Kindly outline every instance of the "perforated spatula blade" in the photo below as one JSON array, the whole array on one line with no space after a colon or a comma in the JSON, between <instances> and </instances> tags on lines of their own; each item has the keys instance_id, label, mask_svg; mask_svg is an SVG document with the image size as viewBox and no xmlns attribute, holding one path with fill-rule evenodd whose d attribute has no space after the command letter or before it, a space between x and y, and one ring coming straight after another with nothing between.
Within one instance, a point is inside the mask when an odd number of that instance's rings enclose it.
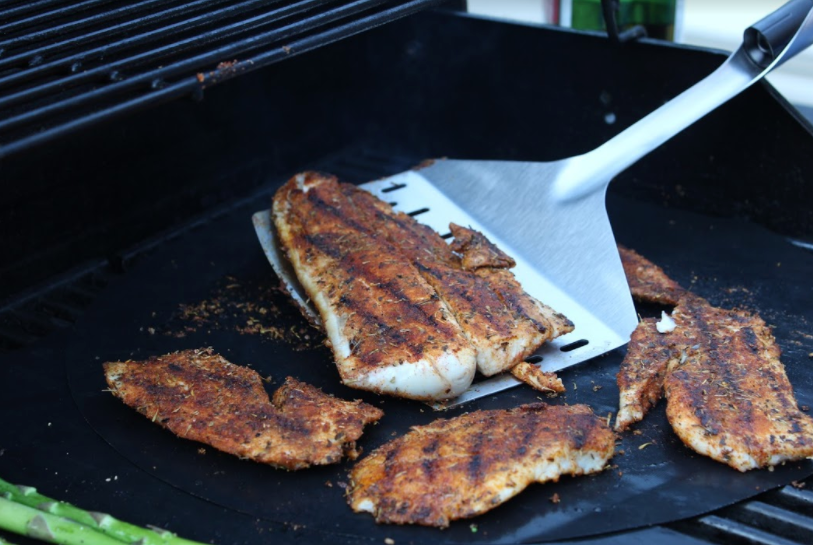
<instances>
[{"instance_id":1,"label":"perforated spatula blade","mask_svg":"<svg viewBox=\"0 0 813 545\"><path fill-rule=\"evenodd\" d=\"M813 42L813 0L793 0L745 31L743 44L715 72L595 150L580 156L546 163L452 160L437 160L424 167L360 186L445 235L451 222L480 231L518 262L513 271L527 293L567 316L575 325L574 331L543 346L538 353L542 370L555 371L587 360L625 344L638 322L605 207L605 192L612 178L655 148L755 82ZM275 271L307 315L318 321L318 317L275 241L269 211L256 212L253 219L260 241ZM507 375L476 382L467 392L443 406L450 407L519 384L515 378Z\"/></svg>"}]
</instances>

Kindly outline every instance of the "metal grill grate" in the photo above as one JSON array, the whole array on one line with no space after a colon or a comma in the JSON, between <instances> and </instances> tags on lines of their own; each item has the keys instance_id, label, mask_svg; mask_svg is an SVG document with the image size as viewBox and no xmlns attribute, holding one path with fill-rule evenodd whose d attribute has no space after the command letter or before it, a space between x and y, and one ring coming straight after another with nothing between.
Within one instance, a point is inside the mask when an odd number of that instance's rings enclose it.
<instances>
[{"instance_id":1,"label":"metal grill grate","mask_svg":"<svg viewBox=\"0 0 813 545\"><path fill-rule=\"evenodd\" d=\"M206 88L237 75L316 48L442 2L438 0L307 0L291 1L269 0L203 0L185 1L143 0L124 2L93 0L75 3L60 0L42 0L34 3L12 2L0 8L0 158L95 122L182 96L199 95Z\"/></svg>"}]
</instances>

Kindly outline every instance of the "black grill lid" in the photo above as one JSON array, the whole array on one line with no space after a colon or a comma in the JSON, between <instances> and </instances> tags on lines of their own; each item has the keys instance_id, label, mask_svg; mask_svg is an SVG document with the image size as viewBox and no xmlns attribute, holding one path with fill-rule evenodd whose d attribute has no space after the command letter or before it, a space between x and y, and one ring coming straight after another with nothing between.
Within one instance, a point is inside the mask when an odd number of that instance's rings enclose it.
<instances>
[{"instance_id":1,"label":"black grill lid","mask_svg":"<svg viewBox=\"0 0 813 545\"><path fill-rule=\"evenodd\" d=\"M236 2L221 0L142 0L123 2L92 0L75 3L62 0L42 0L34 3L16 2L0 9L0 157L105 119L182 96L200 97L205 89L224 80L332 42L442 2L438 0L301 0L297 1L243 0Z\"/></svg>"}]
</instances>

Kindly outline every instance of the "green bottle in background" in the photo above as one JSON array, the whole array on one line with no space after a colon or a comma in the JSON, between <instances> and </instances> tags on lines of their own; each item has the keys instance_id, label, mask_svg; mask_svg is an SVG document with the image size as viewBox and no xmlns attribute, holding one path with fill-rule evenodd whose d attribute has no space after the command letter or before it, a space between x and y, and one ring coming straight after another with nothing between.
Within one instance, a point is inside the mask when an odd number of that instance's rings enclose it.
<instances>
[{"instance_id":1,"label":"green bottle in background","mask_svg":"<svg viewBox=\"0 0 813 545\"><path fill-rule=\"evenodd\" d=\"M648 37L666 40L674 40L674 33L678 0L620 0L617 21L620 32L639 23L646 28ZM572 0L572 28L586 30L605 30L602 8L600 0Z\"/></svg>"}]
</instances>

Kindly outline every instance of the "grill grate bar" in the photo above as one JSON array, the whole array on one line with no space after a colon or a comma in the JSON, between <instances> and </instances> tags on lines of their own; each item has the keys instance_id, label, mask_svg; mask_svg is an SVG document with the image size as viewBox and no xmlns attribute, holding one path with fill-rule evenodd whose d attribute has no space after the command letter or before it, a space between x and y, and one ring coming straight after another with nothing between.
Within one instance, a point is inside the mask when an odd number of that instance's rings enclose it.
<instances>
[{"instance_id":1,"label":"grill grate bar","mask_svg":"<svg viewBox=\"0 0 813 545\"><path fill-rule=\"evenodd\" d=\"M113 83L100 89L61 100L23 114L0 121L0 132L6 130L34 123L43 117L56 114L74 107L96 103L105 98L128 90L149 87L152 82L165 79L215 63L247 49L252 42L268 43L280 41L354 14L375 4L380 4L384 0L357 0L351 3L304 20L295 22L258 35L253 35L235 43L188 58L177 61L173 64ZM227 37L231 31L240 30L243 25L240 23L228 26L209 35L202 35L169 44L147 52L31 89L0 99L0 109L16 103L54 91L58 91L67 85L106 80L112 74L145 60L163 59L164 54L173 55L185 49L196 47L199 41ZM271 14L274 20L296 14L321 0L305 0L291 5ZM254 63L253 59L239 64L230 64L229 70L235 72L243 70Z\"/></svg>"},{"instance_id":2,"label":"grill grate bar","mask_svg":"<svg viewBox=\"0 0 813 545\"><path fill-rule=\"evenodd\" d=\"M775 500L785 505L801 510L805 510L809 513L813 513L813 491L809 490L802 490L794 487L787 486L774 493ZM809 484L813 484L813 479L811 479Z\"/></svg>"},{"instance_id":3,"label":"grill grate bar","mask_svg":"<svg viewBox=\"0 0 813 545\"><path fill-rule=\"evenodd\" d=\"M731 509L731 516L748 524L764 529L769 529L773 533L793 539L803 543L813 543L813 518L796 512L759 501L751 501Z\"/></svg>"},{"instance_id":4,"label":"grill grate bar","mask_svg":"<svg viewBox=\"0 0 813 545\"><path fill-rule=\"evenodd\" d=\"M84 2L80 2L48 11L44 11L36 10L35 14L29 17L4 24L0 24L0 33L7 34L20 30L40 25L44 25L112 2L112 0L85 0ZM44 31L28 34L24 39L30 36L31 40L39 39L53 35L55 31L50 30L57 27L51 27ZM0 12L0 19L7 20L12 14ZM23 13L30 13L32 9L26 9ZM58 2L48 2L45 4L58 4ZM0 42L1 45L6 42Z\"/></svg>"},{"instance_id":5,"label":"grill grate bar","mask_svg":"<svg viewBox=\"0 0 813 545\"><path fill-rule=\"evenodd\" d=\"M16 329L12 329L0 324L0 347L11 349L16 349L31 344L40 337Z\"/></svg>"},{"instance_id":6,"label":"grill grate bar","mask_svg":"<svg viewBox=\"0 0 813 545\"><path fill-rule=\"evenodd\" d=\"M72 322L76 321L83 311L81 307L60 301L49 296L40 300L39 303L40 308L46 312L53 315L58 318Z\"/></svg>"},{"instance_id":7,"label":"grill grate bar","mask_svg":"<svg viewBox=\"0 0 813 545\"><path fill-rule=\"evenodd\" d=\"M109 81L111 74L121 74L146 62L156 62L199 47L201 43L211 43L220 40L234 37L307 11L315 4L323 4L326 0L304 0L270 12L177 41L163 44L155 48L112 62L8 95L0 99L0 109L8 107L53 93L60 93L65 89L87 83ZM158 69L135 78L130 78L116 87L121 88L159 77L165 77L224 59L230 50L240 51L251 41L271 41L277 39L284 39L289 32L297 32L289 24L269 32L244 38L230 47L213 51L184 60L176 61L173 65ZM169 34L162 28L155 35L165 39ZM4 130L7 124L0 124L0 130ZM21 122L31 122L29 118ZM9 123L9 127L18 123ZM0 86L5 83L0 79ZM318 24L318 19L312 24Z\"/></svg>"},{"instance_id":8,"label":"grill grate bar","mask_svg":"<svg viewBox=\"0 0 813 545\"><path fill-rule=\"evenodd\" d=\"M357 0L324 10L320 10L272 29L246 34L246 20L212 31L220 34L183 40L54 81L0 98L0 108L22 104L22 109L0 116L0 157L10 154L78 129L137 109L162 103L181 96L197 94L208 87L237 75L322 46L437 4L443 0ZM327 0L305 0L280 9L305 11ZM227 41L206 51L200 51L202 41L211 44L218 40ZM179 48L186 52L186 57L178 58ZM140 68L141 72L128 77L128 73ZM281 13L277 13L275 24L279 23ZM230 62L238 58L245 59L240 62ZM295 14L289 11L285 19Z\"/></svg>"},{"instance_id":9,"label":"grill grate bar","mask_svg":"<svg viewBox=\"0 0 813 545\"><path fill-rule=\"evenodd\" d=\"M764 531L744 523L738 522L715 515L709 515L696 520L697 526L707 528L711 533L711 535L725 536L725 542L730 543L735 542L764 545L802 545L802 543L797 541L784 538Z\"/></svg>"},{"instance_id":10,"label":"grill grate bar","mask_svg":"<svg viewBox=\"0 0 813 545\"><path fill-rule=\"evenodd\" d=\"M13 18L23 16L30 13L41 13L53 6L57 6L63 3L63 0L42 0L34 2L23 2L15 6L10 7L5 10L0 10L0 20L10 20ZM113 0L100 0L100 3L105 3Z\"/></svg>"},{"instance_id":11,"label":"grill grate bar","mask_svg":"<svg viewBox=\"0 0 813 545\"><path fill-rule=\"evenodd\" d=\"M66 327L72 324L72 322L53 315L34 311L27 309L16 309L8 313L8 317L27 328L37 329L40 337L56 328Z\"/></svg>"},{"instance_id":12,"label":"grill grate bar","mask_svg":"<svg viewBox=\"0 0 813 545\"><path fill-rule=\"evenodd\" d=\"M186 24L187 31L199 25L199 17L192 17L174 24L132 37L127 36L128 32L168 19L198 11L202 8L222 4L225 0L214 2L210 0L199 0L170 8L134 19L125 20L114 26L88 29L86 33L69 37L65 39L48 43L37 48L15 53L0 59L0 68L17 65L31 64L31 59L38 57L45 59L49 54L63 52L68 48L96 42L108 37L125 36L125 38L116 42L105 41L98 47L44 64L35 65L36 70L29 70L13 73L17 78L6 77L0 79L3 85L24 81L20 76L24 76L29 79L44 73L47 68L50 74L56 69L78 62L85 62L94 55L100 56L108 56L124 46L131 46L146 42L148 38L170 32ZM242 8L248 3L249 7L270 3L259 0L255 0L234 5L230 5L203 15L207 22L239 13L247 8ZM5 45L0 41L0 48Z\"/></svg>"}]
</instances>

